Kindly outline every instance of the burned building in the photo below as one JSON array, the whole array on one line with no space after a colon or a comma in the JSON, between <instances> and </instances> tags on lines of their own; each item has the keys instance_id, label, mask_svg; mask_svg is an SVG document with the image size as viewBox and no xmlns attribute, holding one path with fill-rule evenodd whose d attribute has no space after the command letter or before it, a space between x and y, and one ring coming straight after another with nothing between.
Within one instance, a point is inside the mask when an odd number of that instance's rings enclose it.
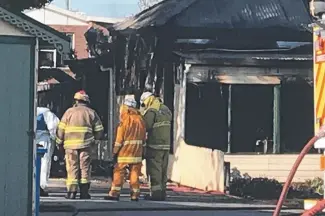
<instances>
[{"instance_id":1,"label":"burned building","mask_svg":"<svg viewBox=\"0 0 325 216\"><path fill-rule=\"evenodd\" d=\"M312 38L308 25L312 22L306 4L301 0L283 1L246 1L241 3L217 1L194 1L164 1L126 21L113 26L118 35L116 41L117 45L116 62L117 92L127 87L142 90L147 86L152 87L156 94L163 96L165 103L174 111L174 87L182 84L183 79L186 79L186 92L185 133L191 143L214 149L220 149L226 152L255 152L256 141L266 139L273 143L272 152L299 151L304 141L313 134L312 76ZM298 136L285 126L295 121L303 125ZM188 74L184 77L185 65L189 65ZM178 68L182 63L183 69ZM123 46L125 51L121 52Z\"/></svg>"},{"instance_id":2,"label":"burned building","mask_svg":"<svg viewBox=\"0 0 325 216\"><path fill-rule=\"evenodd\" d=\"M211 158L203 163L191 164L196 168L198 164L209 167L208 163L214 160L223 161L223 157L231 162L234 153L243 155L251 153L288 153L299 152L308 138L313 135L312 33L308 26L312 22L307 3L302 0L247 0L242 2L213 0L166 0L110 28L111 45L109 49L112 55L111 64L116 96L132 91L138 95L145 89L151 90L163 98L164 102L174 113L173 143L171 155L171 170L172 180L178 181L181 175L185 176L191 170L180 164L189 164L189 158L199 149L214 156L201 156ZM221 162L215 162L210 171L221 173ZM221 183L220 177L211 177L213 184ZM259 150L260 143L265 143L265 149ZM103 56L96 54L98 59ZM228 153L224 157L223 152Z\"/></svg>"}]
</instances>

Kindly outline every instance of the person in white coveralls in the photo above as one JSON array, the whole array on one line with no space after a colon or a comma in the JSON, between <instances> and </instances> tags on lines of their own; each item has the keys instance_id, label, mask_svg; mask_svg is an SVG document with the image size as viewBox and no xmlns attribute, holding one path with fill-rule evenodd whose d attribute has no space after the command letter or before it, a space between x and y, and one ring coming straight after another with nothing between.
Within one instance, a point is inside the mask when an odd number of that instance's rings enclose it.
<instances>
[{"instance_id":1,"label":"person in white coveralls","mask_svg":"<svg viewBox=\"0 0 325 216\"><path fill-rule=\"evenodd\" d=\"M55 146L55 142L56 132L59 122L59 118L52 112L48 108L44 107L37 107L37 120L36 135L35 139L37 145L47 149L47 154L46 152L41 161L40 187L40 196L48 196L48 194L45 190L48 185L48 181L50 174L52 158Z\"/></svg>"}]
</instances>

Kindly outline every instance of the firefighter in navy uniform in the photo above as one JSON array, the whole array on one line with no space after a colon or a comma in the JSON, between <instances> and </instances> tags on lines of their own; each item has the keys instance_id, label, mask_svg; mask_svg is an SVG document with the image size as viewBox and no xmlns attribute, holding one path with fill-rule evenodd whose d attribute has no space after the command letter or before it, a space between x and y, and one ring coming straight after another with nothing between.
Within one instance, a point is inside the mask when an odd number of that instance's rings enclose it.
<instances>
[{"instance_id":1,"label":"firefighter in navy uniform","mask_svg":"<svg viewBox=\"0 0 325 216\"><path fill-rule=\"evenodd\" d=\"M65 155L67 175L66 185L67 187L67 192L66 199L75 199L76 197L78 185L80 190L80 199L90 199L91 197L89 194L91 171L91 148L95 141L102 138L104 129L101 120L95 111L89 107L90 100L88 95L83 91L79 91L74 96L75 103L73 107L68 109L64 114L58 126L56 142L59 146L63 146L65 150Z\"/></svg>"},{"instance_id":2,"label":"firefighter in navy uniform","mask_svg":"<svg viewBox=\"0 0 325 216\"><path fill-rule=\"evenodd\" d=\"M160 99L149 92L144 92L141 97L140 100L142 108L144 109L143 116L146 126L147 133L147 137L145 155L147 170L147 175L149 179L150 185L150 195L145 197L146 200L162 201L166 199L167 172L170 147L171 133L171 128L172 114L168 107L163 104Z\"/></svg>"}]
</instances>

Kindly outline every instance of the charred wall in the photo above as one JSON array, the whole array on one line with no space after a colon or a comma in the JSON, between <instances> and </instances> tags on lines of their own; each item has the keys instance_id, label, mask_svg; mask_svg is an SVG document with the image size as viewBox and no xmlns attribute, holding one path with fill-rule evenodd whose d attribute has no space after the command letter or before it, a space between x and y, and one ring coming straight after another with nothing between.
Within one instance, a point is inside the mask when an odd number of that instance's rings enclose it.
<instances>
[{"instance_id":1,"label":"charred wall","mask_svg":"<svg viewBox=\"0 0 325 216\"><path fill-rule=\"evenodd\" d=\"M185 142L192 145L213 149L217 149L225 151L227 146L227 102L228 94L225 87L218 83L187 83L187 89L185 125Z\"/></svg>"},{"instance_id":2,"label":"charred wall","mask_svg":"<svg viewBox=\"0 0 325 216\"><path fill-rule=\"evenodd\" d=\"M79 82L74 82L76 83L66 83L58 84L54 85L54 87L47 91L38 92L38 106L48 107L52 111L60 118L61 118L66 110L72 106L74 93L79 90L81 86Z\"/></svg>"},{"instance_id":3,"label":"charred wall","mask_svg":"<svg viewBox=\"0 0 325 216\"><path fill-rule=\"evenodd\" d=\"M281 90L281 133L282 149L281 149L284 153L291 152L300 152L304 146L307 141L314 135L314 109L313 90L313 86L305 82L300 82L298 83L289 83L282 85Z\"/></svg>"},{"instance_id":4,"label":"charred wall","mask_svg":"<svg viewBox=\"0 0 325 216\"><path fill-rule=\"evenodd\" d=\"M251 152L256 152L256 140L272 140L273 136L273 85L232 85L232 122L231 151L232 153Z\"/></svg>"},{"instance_id":5,"label":"charred wall","mask_svg":"<svg viewBox=\"0 0 325 216\"><path fill-rule=\"evenodd\" d=\"M227 151L228 115L227 117L228 101L228 85L209 82L211 83L187 83L187 89L185 127L185 142L191 145ZM273 125L273 85L232 85L232 98L231 107L232 113L231 130L231 153L253 153L257 151L256 140L268 139L270 144L268 153L272 153ZM280 137L281 141L281 152L286 153L300 152L307 140L313 136L313 87L306 82L299 82L283 83L281 86L281 100L280 105L281 121L280 125L281 131Z\"/></svg>"}]
</instances>

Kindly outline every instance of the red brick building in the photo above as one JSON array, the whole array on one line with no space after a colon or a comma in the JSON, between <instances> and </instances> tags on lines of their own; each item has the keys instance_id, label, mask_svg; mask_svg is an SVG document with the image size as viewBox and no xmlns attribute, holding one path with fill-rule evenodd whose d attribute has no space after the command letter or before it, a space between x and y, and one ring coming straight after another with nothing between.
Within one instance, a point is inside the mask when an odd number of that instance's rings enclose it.
<instances>
[{"instance_id":1,"label":"red brick building","mask_svg":"<svg viewBox=\"0 0 325 216\"><path fill-rule=\"evenodd\" d=\"M63 9L50 4L40 9L26 10L25 14L33 18L38 21L47 25L53 28L58 31L66 33L70 37L71 43L71 47L75 52L78 59L88 58L89 57L87 49L87 45L86 41L84 37L84 33L88 30L89 23L92 22L99 23L110 24L121 21L123 19L100 17L92 17L80 12Z\"/></svg>"},{"instance_id":2,"label":"red brick building","mask_svg":"<svg viewBox=\"0 0 325 216\"><path fill-rule=\"evenodd\" d=\"M84 35L88 28L88 25L80 26L82 25L51 25L49 26L60 32L63 32L70 36L71 44L71 48L75 51L75 55L76 55L78 59L88 58L89 57L88 54L86 41Z\"/></svg>"}]
</instances>

